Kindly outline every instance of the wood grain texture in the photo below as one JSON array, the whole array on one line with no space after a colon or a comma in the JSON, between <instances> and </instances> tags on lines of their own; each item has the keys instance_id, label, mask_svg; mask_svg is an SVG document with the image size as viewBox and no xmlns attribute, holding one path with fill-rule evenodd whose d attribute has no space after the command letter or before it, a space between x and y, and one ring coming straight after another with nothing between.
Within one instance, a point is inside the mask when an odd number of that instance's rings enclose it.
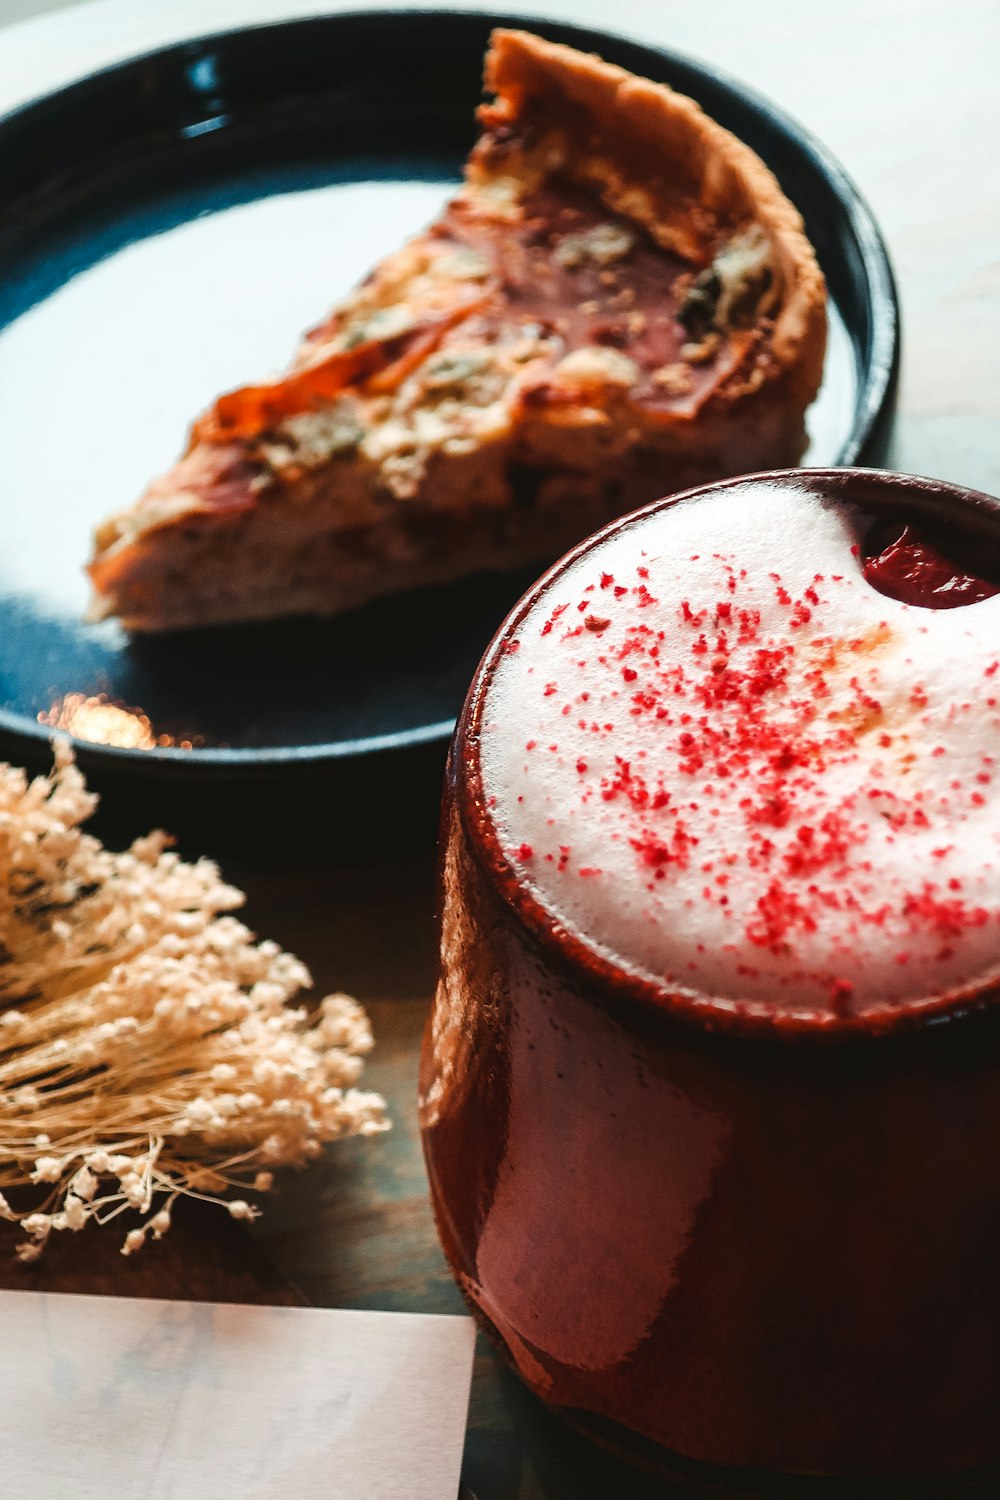
<instances>
[{"instance_id":1,"label":"wood grain texture","mask_svg":"<svg viewBox=\"0 0 1000 1500\"><path fill-rule=\"evenodd\" d=\"M120 1222L106 1231L89 1230L80 1236L68 1232L53 1235L43 1258L28 1265L17 1260L14 1249L25 1238L9 1224L0 1224L0 1287L11 1290L39 1291L292 1306L305 1304L306 1298L288 1282L265 1252L253 1243L242 1228L223 1213L200 1203L177 1204L172 1231L160 1242L149 1241L140 1254L124 1258L120 1249L128 1226Z\"/></svg>"},{"instance_id":2,"label":"wood grain texture","mask_svg":"<svg viewBox=\"0 0 1000 1500\"><path fill-rule=\"evenodd\" d=\"M533 12L621 30L696 55L748 81L807 125L844 162L879 218L894 260L903 305L904 363L893 463L899 467L1000 493L1000 92L996 87L1000 10L995 0L886 0L874 7L857 0L822 7L790 0L667 7L659 0L618 0L612 11L595 0L533 0ZM299 1293L314 1304L448 1312L463 1307L439 1251L429 1208L415 1121L416 1051L434 978L433 859L429 856L354 868L226 868L248 890L250 923L298 953L313 968L319 990L348 988L368 1005L378 1039L366 1081L386 1093L395 1123L393 1133L372 1142L344 1142L306 1172L282 1181L250 1241L232 1223L208 1213L180 1221L168 1240L124 1262L116 1241L66 1242L36 1271L11 1266L0 1238L0 1284L251 1300L285 1300ZM664 1487L633 1475L560 1428L481 1345L476 1362L465 1475L478 1500L579 1500L666 1495ZM68 5L58 15L0 33L0 109L77 73L185 35L289 14L284 0L213 0L103 0L97 5ZM336 807L317 807L318 845L336 849ZM0 0L0 21L43 11L45 0ZM298 0L295 14L349 8L322 0Z\"/></svg>"}]
</instances>

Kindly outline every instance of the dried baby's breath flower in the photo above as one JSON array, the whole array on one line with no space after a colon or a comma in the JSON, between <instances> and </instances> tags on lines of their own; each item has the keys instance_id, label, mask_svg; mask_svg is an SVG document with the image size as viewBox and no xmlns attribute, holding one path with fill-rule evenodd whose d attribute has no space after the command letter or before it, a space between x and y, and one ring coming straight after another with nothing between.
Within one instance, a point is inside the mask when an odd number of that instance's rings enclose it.
<instances>
[{"instance_id":1,"label":"dried baby's breath flower","mask_svg":"<svg viewBox=\"0 0 1000 1500\"><path fill-rule=\"evenodd\" d=\"M330 995L313 1012L289 1004L312 981L303 964L271 942L260 942L229 913L244 900L209 861L183 864L160 832L138 840L125 853L113 854L80 828L95 806L66 742L56 742L54 771L30 781L21 770L0 764L0 1219L17 1220L28 1237L17 1249L21 1260L37 1259L52 1231L75 1231L135 1210L145 1221L124 1238L123 1255L168 1231L174 1202L183 1195L224 1203L232 1217L251 1221L259 1210L230 1190L267 1192L275 1166L305 1163L340 1135L372 1135L388 1127L382 1098L354 1087L373 1039L365 1012L348 995ZM46 1187L42 1201L15 1211L5 1194Z\"/></svg>"}]
</instances>

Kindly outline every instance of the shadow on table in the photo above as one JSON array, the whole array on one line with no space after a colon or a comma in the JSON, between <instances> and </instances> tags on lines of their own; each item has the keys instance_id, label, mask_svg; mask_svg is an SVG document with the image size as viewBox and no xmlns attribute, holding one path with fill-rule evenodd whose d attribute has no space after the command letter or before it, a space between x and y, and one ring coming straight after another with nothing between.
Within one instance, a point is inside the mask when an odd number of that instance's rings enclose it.
<instances>
[{"instance_id":1,"label":"shadow on table","mask_svg":"<svg viewBox=\"0 0 1000 1500\"><path fill-rule=\"evenodd\" d=\"M769 1475L719 1480L695 1464L677 1481L640 1472L585 1439L548 1411L500 1362L494 1351L488 1348L477 1357L463 1479L474 1500L683 1500L687 1496L706 1500L995 1500L1000 1493L1000 1476L995 1470L955 1480L883 1482L841 1481Z\"/></svg>"},{"instance_id":2,"label":"shadow on table","mask_svg":"<svg viewBox=\"0 0 1000 1500\"><path fill-rule=\"evenodd\" d=\"M501 1363L491 1349L478 1356L463 1478L477 1500L599 1500L666 1500L682 1492L657 1479L638 1473L576 1434L550 1413Z\"/></svg>"}]
</instances>

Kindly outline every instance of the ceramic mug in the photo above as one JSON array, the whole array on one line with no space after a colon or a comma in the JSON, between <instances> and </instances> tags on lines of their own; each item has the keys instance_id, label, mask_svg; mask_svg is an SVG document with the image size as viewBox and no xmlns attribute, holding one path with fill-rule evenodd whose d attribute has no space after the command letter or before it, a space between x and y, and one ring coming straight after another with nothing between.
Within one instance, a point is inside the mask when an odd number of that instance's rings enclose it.
<instances>
[{"instance_id":1,"label":"ceramic mug","mask_svg":"<svg viewBox=\"0 0 1000 1500\"><path fill-rule=\"evenodd\" d=\"M505 644L535 608L549 581L598 539L591 538L541 580L512 612L478 668L454 737L445 787L440 880L442 968L421 1058L421 1122L434 1211L445 1253L471 1309L530 1388L562 1415L628 1457L679 1477L785 1474L900 1477L951 1474L988 1466L1000 1455L1000 1003L989 988L810 1027L763 1007L745 1014L638 978L562 928L538 903L502 853L483 793L478 749L484 698ZM958 551L1000 560L1000 501L945 485L876 471L811 471L809 485L881 517L947 531Z\"/></svg>"}]
</instances>

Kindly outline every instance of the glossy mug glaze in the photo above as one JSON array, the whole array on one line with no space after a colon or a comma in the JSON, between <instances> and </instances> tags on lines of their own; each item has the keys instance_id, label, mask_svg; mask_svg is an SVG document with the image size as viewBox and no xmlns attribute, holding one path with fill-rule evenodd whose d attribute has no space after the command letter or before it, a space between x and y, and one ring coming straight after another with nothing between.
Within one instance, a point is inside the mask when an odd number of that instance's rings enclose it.
<instances>
[{"instance_id":1,"label":"glossy mug glaze","mask_svg":"<svg viewBox=\"0 0 1000 1500\"><path fill-rule=\"evenodd\" d=\"M952 1474L989 1466L1000 1457L1000 1015L996 977L916 1001L808 1014L759 1000L744 1006L636 974L552 916L505 853L483 792L480 746L484 700L504 652L562 570L594 545L593 538L548 573L513 612L480 665L455 735L443 802L441 881L441 977L421 1060L421 1123L435 1214L445 1253L465 1297L527 1384L547 1403L629 1457L682 1475L747 1473L894 1477ZM1000 563L1000 502L935 483L865 471L756 476L750 483L800 483L880 517L950 534L959 555Z\"/></svg>"}]
</instances>

